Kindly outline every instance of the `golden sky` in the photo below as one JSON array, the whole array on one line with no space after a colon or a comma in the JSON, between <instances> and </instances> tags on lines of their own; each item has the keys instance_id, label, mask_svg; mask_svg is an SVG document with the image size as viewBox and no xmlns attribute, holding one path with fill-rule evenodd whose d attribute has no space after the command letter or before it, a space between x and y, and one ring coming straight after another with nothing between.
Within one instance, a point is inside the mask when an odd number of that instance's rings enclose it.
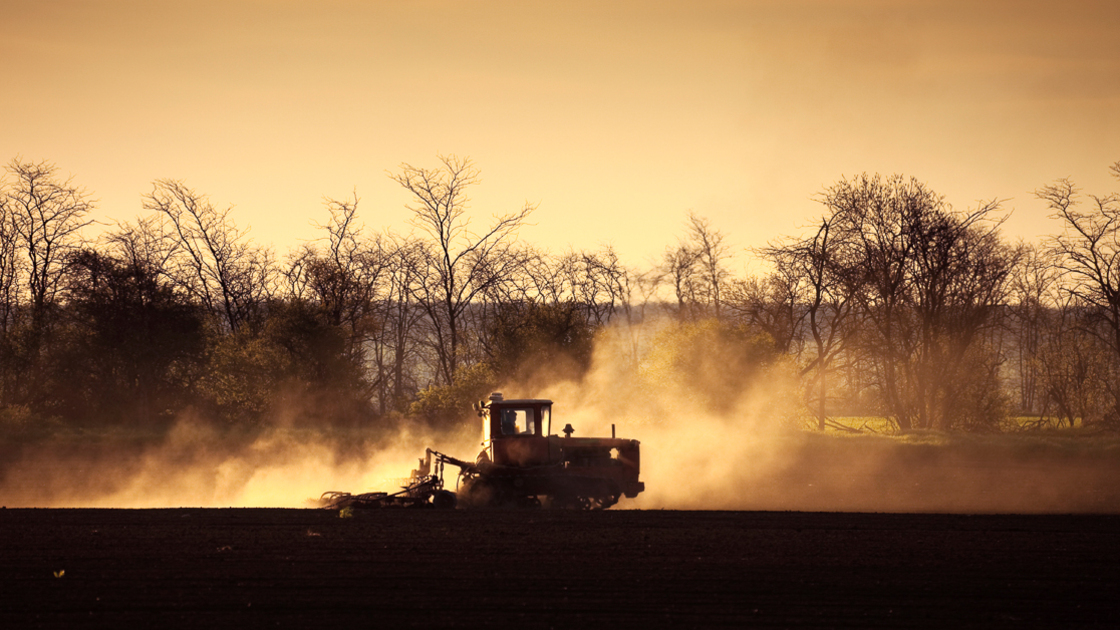
<instances>
[{"instance_id":1,"label":"golden sky","mask_svg":"<svg viewBox=\"0 0 1120 630\"><path fill-rule=\"evenodd\" d=\"M156 178L180 178L221 206L234 204L236 221L282 254L301 239L317 237L311 222L324 220L322 198L358 194L367 226L406 231L405 193L385 175L403 162L435 167L438 152L473 157L484 181L471 195L477 220L516 209L527 200L540 205L523 237L555 251L613 243L631 265L644 266L677 239L689 209L709 218L740 249L796 232L822 212L812 197L835 180L861 172L902 173L923 179L959 208L998 196L1015 212L1004 229L1011 236L1032 239L1052 229L1031 190L1068 175L1092 193L1119 191L1106 168L1120 157L1120 2L790 0L750 2L456 1L306 1L0 0L0 159L50 160L99 198L98 216L104 220L129 219L141 213L141 196Z\"/></svg>"}]
</instances>

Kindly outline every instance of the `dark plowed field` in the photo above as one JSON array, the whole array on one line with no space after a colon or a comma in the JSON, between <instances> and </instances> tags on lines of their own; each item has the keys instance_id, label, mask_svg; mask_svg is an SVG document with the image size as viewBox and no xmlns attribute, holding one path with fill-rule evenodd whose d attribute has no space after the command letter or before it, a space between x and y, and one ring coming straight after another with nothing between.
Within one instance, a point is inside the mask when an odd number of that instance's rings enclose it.
<instances>
[{"instance_id":1,"label":"dark plowed field","mask_svg":"<svg viewBox=\"0 0 1120 630\"><path fill-rule=\"evenodd\" d=\"M384 627L496 627L513 628L662 627L1039 628L1120 628L1120 516L1010 516L622 511L588 513L536 511L373 511L342 519L337 512L270 509L66 510L0 509L0 628L48 627L347 628Z\"/></svg>"}]
</instances>

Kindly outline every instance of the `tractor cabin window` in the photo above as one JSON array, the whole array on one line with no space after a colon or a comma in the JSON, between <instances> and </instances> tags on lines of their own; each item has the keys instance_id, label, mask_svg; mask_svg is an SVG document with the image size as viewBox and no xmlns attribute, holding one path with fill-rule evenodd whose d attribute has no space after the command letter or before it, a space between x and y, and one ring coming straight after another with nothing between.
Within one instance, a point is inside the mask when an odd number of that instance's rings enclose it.
<instances>
[{"instance_id":1,"label":"tractor cabin window","mask_svg":"<svg viewBox=\"0 0 1120 630\"><path fill-rule=\"evenodd\" d=\"M502 435L520 435L535 434L536 421L534 412L532 408L525 408L521 409L505 409L501 410L501 431Z\"/></svg>"}]
</instances>

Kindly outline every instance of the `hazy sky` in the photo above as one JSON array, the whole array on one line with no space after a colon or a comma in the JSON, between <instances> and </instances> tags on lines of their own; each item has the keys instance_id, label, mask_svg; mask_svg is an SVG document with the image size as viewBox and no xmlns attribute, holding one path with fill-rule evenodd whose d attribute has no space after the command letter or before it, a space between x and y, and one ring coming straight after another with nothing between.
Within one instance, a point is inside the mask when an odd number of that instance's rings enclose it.
<instances>
[{"instance_id":1,"label":"hazy sky","mask_svg":"<svg viewBox=\"0 0 1120 630\"><path fill-rule=\"evenodd\" d=\"M1028 239L1052 229L1031 190L1068 175L1090 192L1120 191L1106 167L1120 158L1120 1L857 1L689 2L245 1L204 2L0 0L0 161L49 159L96 196L100 219L130 219L142 213L140 198L157 178L179 178L223 207L233 203L237 222L280 252L317 233L310 223L324 220L322 198L359 195L366 225L407 231L406 194L385 175L403 162L434 167L438 152L472 157L484 179L471 195L478 222L531 201L540 205L523 237L553 250L613 243L629 263L642 266L678 238L687 210L709 217L740 248L796 232L822 211L812 197L837 179L864 171L916 175L961 208L998 196L1015 212L1005 231Z\"/></svg>"}]
</instances>

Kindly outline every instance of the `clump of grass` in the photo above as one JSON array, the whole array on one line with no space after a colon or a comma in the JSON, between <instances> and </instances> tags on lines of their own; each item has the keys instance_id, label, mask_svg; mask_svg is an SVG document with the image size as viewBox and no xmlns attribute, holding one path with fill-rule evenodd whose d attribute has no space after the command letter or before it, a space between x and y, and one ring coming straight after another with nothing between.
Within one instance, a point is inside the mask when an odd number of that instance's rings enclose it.
<instances>
[{"instance_id":1,"label":"clump of grass","mask_svg":"<svg viewBox=\"0 0 1120 630\"><path fill-rule=\"evenodd\" d=\"M340 518L351 518L355 516L354 511L352 507L348 506L341 509L340 508L339 515Z\"/></svg>"}]
</instances>

